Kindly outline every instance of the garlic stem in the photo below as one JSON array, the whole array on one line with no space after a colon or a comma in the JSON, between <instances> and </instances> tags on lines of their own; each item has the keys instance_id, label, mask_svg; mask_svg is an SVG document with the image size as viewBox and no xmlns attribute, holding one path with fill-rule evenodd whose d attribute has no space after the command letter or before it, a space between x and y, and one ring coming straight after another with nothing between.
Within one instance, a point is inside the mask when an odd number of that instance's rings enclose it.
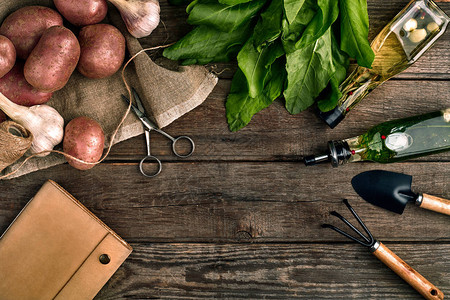
<instances>
[{"instance_id":1,"label":"garlic stem","mask_svg":"<svg viewBox=\"0 0 450 300\"><path fill-rule=\"evenodd\" d=\"M1 93L0 94L0 109L12 119L26 128L33 134L33 141L30 150L31 154L52 150L54 146L60 143L62 140L64 132L64 120L58 112L53 108L47 105L37 105L30 107L21 106L14 103ZM49 152L38 155L41 156L45 156L49 154Z\"/></svg>"},{"instance_id":2,"label":"garlic stem","mask_svg":"<svg viewBox=\"0 0 450 300\"><path fill-rule=\"evenodd\" d=\"M0 109L7 115L12 119L14 120L18 118L23 115L28 115L29 113L26 107L22 106L19 105L11 101L5 96L1 93L0 94Z\"/></svg>"},{"instance_id":3,"label":"garlic stem","mask_svg":"<svg viewBox=\"0 0 450 300\"><path fill-rule=\"evenodd\" d=\"M158 26L160 19L160 8L158 0L107 0L110 2L118 9L125 24L128 30L131 35L137 38L141 38L150 35L153 30Z\"/></svg>"}]
</instances>

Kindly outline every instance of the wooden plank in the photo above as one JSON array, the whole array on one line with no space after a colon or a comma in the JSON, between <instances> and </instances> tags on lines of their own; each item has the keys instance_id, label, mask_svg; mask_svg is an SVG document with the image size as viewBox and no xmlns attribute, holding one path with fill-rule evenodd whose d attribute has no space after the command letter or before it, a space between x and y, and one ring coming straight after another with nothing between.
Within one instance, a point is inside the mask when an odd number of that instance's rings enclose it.
<instances>
[{"instance_id":1,"label":"wooden plank","mask_svg":"<svg viewBox=\"0 0 450 300\"><path fill-rule=\"evenodd\" d=\"M450 81L389 81L374 91L348 115L346 119L334 129L330 129L326 124L317 117L314 110L310 109L297 115L290 115L284 107L282 101L277 101L268 108L257 114L248 126L236 133L229 132L226 121L224 102L229 91L230 82L226 80L220 80L214 91L202 105L177 120L164 129L173 136L188 135L192 137L196 144L195 154L186 160L192 161L205 160L227 160L239 161L258 160L297 161L304 156L321 152L326 150L326 144L328 140L349 138L363 133L373 126L384 121L407 117L450 107ZM143 135L114 146L109 159L141 159L145 154L146 149ZM168 140L157 133L152 133L152 153L165 160L175 160ZM419 159L435 161L450 160L450 152Z\"/></svg>"},{"instance_id":2,"label":"wooden plank","mask_svg":"<svg viewBox=\"0 0 450 300\"><path fill-rule=\"evenodd\" d=\"M351 186L350 181L353 176L363 171L380 168L413 175L413 190L446 198L450 198L450 163L402 163L387 165L364 163L354 163L334 170L329 166L304 167L301 163L246 162L198 162L194 163L164 163L162 174L150 180L139 173L136 163L102 164L86 172L74 170L67 164L38 172L16 179L0 182L0 232L4 230L44 182L48 178L55 180L82 202L100 218L126 240L144 242L216 242L220 241L279 242L328 242L345 241L345 239L330 230L322 229L320 225L325 222L340 225L339 221L328 212L334 209L351 218L341 199L349 199L375 236L384 241L450 241L449 217L409 205L402 216L371 205L358 197Z\"/></svg>"},{"instance_id":3,"label":"wooden plank","mask_svg":"<svg viewBox=\"0 0 450 300\"><path fill-rule=\"evenodd\" d=\"M412 66L396 78L433 78L450 79L450 69L448 62L450 59L450 53L448 50L448 46L450 39L450 34L447 32L440 38L430 50L425 54ZM187 16L184 6L172 6L165 0L160 2L161 10L161 19L165 24L161 23L151 36L141 40L144 47L150 47L174 42L178 40L188 33L192 27L186 23ZM404 0L385 1L379 0L368 0L368 9L370 22L369 39L371 42L378 33L408 2ZM219 63L213 65L216 72L220 73L220 78L231 78L236 67L234 63ZM437 4L448 13L450 10L450 2L441 2ZM161 55L161 50L156 54L155 58Z\"/></svg>"},{"instance_id":4,"label":"wooden plank","mask_svg":"<svg viewBox=\"0 0 450 300\"><path fill-rule=\"evenodd\" d=\"M418 299L423 299L417 292L369 253L364 247L354 244L302 244L231 244L221 245L199 244L133 244L134 251L129 258L100 292L95 299L173 299L216 298L239 299L245 298L260 299ZM450 279L448 275L450 264L448 257L450 250L450 244L396 244L388 243L388 247L446 294L450 294Z\"/></svg>"}]
</instances>

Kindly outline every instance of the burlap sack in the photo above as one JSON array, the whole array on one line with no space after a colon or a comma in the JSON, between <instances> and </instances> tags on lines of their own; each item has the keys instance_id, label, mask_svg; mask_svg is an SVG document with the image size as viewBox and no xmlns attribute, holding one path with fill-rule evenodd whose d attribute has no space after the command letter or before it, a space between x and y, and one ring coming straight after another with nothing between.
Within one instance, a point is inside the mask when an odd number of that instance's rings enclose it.
<instances>
[{"instance_id":1,"label":"burlap sack","mask_svg":"<svg viewBox=\"0 0 450 300\"><path fill-rule=\"evenodd\" d=\"M217 82L217 77L210 73L203 67L199 66L181 67L178 72L170 71L155 64L144 52L139 56L128 66L126 75L128 83L137 89L143 101L147 113L151 115L158 127L164 127L203 102L212 90ZM62 116L67 123L72 119L79 116L88 116L98 121L102 127L108 141L121 119L126 110L126 104L121 98L121 94L128 95L119 71L113 76L103 79L87 79L75 70L66 86L55 93L47 104L55 108ZM43 158L32 158L18 171L7 179L18 177L35 171L57 165L66 162L62 155L53 153ZM126 38L127 46L130 56L142 49L138 40L129 35L117 11L111 5L106 21L119 28ZM0 6L0 20L2 21L7 15L21 7L31 5L41 5L54 8L52 0L2 0ZM143 133L142 123L131 112L117 134L113 144L125 140ZM23 159L3 170L2 174L6 174L17 167Z\"/></svg>"}]
</instances>

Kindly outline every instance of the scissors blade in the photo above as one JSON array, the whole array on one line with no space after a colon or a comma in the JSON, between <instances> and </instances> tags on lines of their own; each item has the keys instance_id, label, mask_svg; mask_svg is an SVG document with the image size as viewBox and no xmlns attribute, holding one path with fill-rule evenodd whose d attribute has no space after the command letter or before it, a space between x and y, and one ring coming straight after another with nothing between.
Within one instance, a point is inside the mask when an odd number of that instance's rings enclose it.
<instances>
[{"instance_id":1,"label":"scissors blade","mask_svg":"<svg viewBox=\"0 0 450 300\"><path fill-rule=\"evenodd\" d=\"M145 109L139 96L137 92L133 87L132 89L133 97L134 97L136 104L137 108L141 111L144 116L145 114Z\"/></svg>"},{"instance_id":2,"label":"scissors blade","mask_svg":"<svg viewBox=\"0 0 450 300\"><path fill-rule=\"evenodd\" d=\"M142 119L141 118L145 117L145 114L138 109L133 103L131 103L131 107L134 112L138 117L138 118ZM126 101L128 105L129 103L130 105L130 100L124 95L122 93L122 99Z\"/></svg>"},{"instance_id":3,"label":"scissors blade","mask_svg":"<svg viewBox=\"0 0 450 300\"><path fill-rule=\"evenodd\" d=\"M144 108L139 96L134 88L132 88L132 92L136 105L133 103L131 104L133 109L133 110L138 117L148 130L155 130L159 132L160 130L154 123L149 120L145 113L145 108ZM122 98L129 104L130 102L128 98L124 95L122 93Z\"/></svg>"}]
</instances>

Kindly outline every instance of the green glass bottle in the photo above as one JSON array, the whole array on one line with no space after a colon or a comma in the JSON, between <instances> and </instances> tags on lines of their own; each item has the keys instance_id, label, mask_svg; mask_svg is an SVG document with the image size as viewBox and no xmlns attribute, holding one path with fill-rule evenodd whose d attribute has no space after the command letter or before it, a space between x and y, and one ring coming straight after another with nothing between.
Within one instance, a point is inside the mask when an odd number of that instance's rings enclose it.
<instances>
[{"instance_id":1,"label":"green glass bottle","mask_svg":"<svg viewBox=\"0 0 450 300\"><path fill-rule=\"evenodd\" d=\"M365 133L356 137L343 140L328 141L329 153L325 155L304 157L304 161L306 165L313 165L321 162L330 161L333 167L337 167L348 162L365 161L372 161L382 163L388 163L400 161L450 150L450 108L447 109L422 115L401 119L385 122L375 126Z\"/></svg>"}]
</instances>

